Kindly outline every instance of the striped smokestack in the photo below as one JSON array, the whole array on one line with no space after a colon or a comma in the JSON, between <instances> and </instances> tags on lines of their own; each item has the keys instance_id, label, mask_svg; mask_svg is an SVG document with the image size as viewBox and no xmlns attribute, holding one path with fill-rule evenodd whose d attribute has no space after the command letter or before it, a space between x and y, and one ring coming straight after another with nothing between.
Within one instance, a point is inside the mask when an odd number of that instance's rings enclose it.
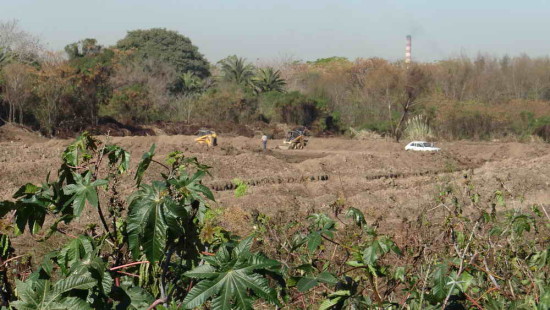
<instances>
[{"instance_id":1,"label":"striped smokestack","mask_svg":"<svg viewBox=\"0 0 550 310\"><path fill-rule=\"evenodd\" d=\"M412 39L411 35L407 35L406 40L406 47L405 58L405 62L407 66L411 63L411 51Z\"/></svg>"}]
</instances>

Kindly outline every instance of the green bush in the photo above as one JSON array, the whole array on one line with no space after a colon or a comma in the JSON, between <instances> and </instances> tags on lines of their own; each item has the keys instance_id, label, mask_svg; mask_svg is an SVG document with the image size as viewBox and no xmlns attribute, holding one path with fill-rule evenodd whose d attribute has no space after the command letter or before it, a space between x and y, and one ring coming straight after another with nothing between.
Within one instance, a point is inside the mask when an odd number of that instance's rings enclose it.
<instances>
[{"instance_id":1,"label":"green bush","mask_svg":"<svg viewBox=\"0 0 550 310\"><path fill-rule=\"evenodd\" d=\"M259 96L259 113L264 116L267 120L272 121L305 126L310 127L322 115L321 106L323 104L314 99L306 96L297 91L287 93L273 92L268 92Z\"/></svg>"},{"instance_id":2,"label":"green bush","mask_svg":"<svg viewBox=\"0 0 550 310\"><path fill-rule=\"evenodd\" d=\"M373 120L374 121L368 122L366 123L361 126L360 129L364 129L378 133L382 135L390 134L392 130L392 123L389 121L385 120L381 120L377 121Z\"/></svg>"},{"instance_id":3,"label":"green bush","mask_svg":"<svg viewBox=\"0 0 550 310\"><path fill-rule=\"evenodd\" d=\"M219 121L227 121L237 123L247 123L256 119L257 115L257 111L258 101L253 93L246 91L238 85L228 83L224 83L215 88L210 89L197 98L192 119L196 122L204 121L208 122Z\"/></svg>"},{"instance_id":4,"label":"green bush","mask_svg":"<svg viewBox=\"0 0 550 310\"><path fill-rule=\"evenodd\" d=\"M236 198L246 195L248 190L248 185L242 180L238 178L236 178L232 180L232 182L236 187L234 194Z\"/></svg>"}]
</instances>

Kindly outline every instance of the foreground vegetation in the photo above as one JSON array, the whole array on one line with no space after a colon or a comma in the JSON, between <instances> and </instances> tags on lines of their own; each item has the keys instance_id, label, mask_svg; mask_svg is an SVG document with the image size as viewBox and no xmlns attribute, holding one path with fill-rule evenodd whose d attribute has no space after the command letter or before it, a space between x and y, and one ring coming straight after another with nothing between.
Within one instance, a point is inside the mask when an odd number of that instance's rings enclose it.
<instances>
[{"instance_id":1,"label":"foreground vegetation","mask_svg":"<svg viewBox=\"0 0 550 310\"><path fill-rule=\"evenodd\" d=\"M409 69L400 62L392 62L378 58L350 60L338 56L309 62L286 59L255 65L242 58L232 55L211 65L188 38L176 32L163 29L133 30L111 47L102 46L95 39L89 38L67 45L64 53L46 51L37 38L20 29L16 22L0 22L0 119L30 126L48 136L71 136L85 129L95 130L102 124L119 122L123 125L140 125L163 121L212 126L223 122L243 126L256 123L265 128L274 123L307 126L315 132L342 133L351 129L366 129L397 138L407 135L453 139L487 139L511 137L526 140L535 134L550 141L550 61L548 57L532 58L525 56L496 58L482 54L475 58L461 57L430 63L415 63ZM426 130L406 129L408 119L423 120L419 127Z\"/></svg>"},{"instance_id":2,"label":"foreground vegetation","mask_svg":"<svg viewBox=\"0 0 550 310\"><path fill-rule=\"evenodd\" d=\"M312 213L301 219L283 212L271 217L255 212L249 224L255 233L245 237L235 236L222 228L223 210L212 208L213 194L201 182L209 168L177 151L162 159L155 155L155 146L145 153L137 167L129 167L130 154L119 147L83 134L63 152L61 165L56 177L48 177L42 185L26 184L15 193L14 200L0 202L2 222L0 274L2 306L18 309L67 309L71 307L101 309L249 309L253 308L322 309L547 309L550 305L550 232L548 211L541 205L508 207L507 201L521 199L501 185L489 196L482 196L472 184L470 175L466 174L463 182L443 181L433 205L417 218L403 224L400 234L394 236L381 234L377 222L349 204L343 196L331 204L331 214ZM12 247L10 240L22 234L48 242L55 236L65 235L69 242L41 258L39 264L28 266L28 254ZM66 228L88 211L96 212L97 223L80 229L82 235ZM164 172L154 176L149 168L157 164ZM121 197L121 188L132 188L129 197ZM246 188L241 188L235 195L246 195ZM133 178L124 176L134 170Z\"/></svg>"}]
</instances>

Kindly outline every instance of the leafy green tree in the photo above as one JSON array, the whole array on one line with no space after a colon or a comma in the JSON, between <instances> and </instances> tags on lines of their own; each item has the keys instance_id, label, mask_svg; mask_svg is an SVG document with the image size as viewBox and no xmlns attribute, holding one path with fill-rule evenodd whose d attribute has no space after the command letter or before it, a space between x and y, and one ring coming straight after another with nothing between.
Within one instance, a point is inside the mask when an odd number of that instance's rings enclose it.
<instances>
[{"instance_id":1,"label":"leafy green tree","mask_svg":"<svg viewBox=\"0 0 550 310\"><path fill-rule=\"evenodd\" d=\"M100 109L108 103L112 95L112 86L111 79L115 71L117 57L114 51L110 49L104 49L96 43L95 39L85 39L79 43L78 51L76 56L70 56L69 65L74 68L75 72L73 83L76 86L74 92L74 105L75 110L79 111L81 116L81 121L76 125L82 127L88 125L97 125ZM77 127L76 130L81 129Z\"/></svg>"},{"instance_id":2,"label":"leafy green tree","mask_svg":"<svg viewBox=\"0 0 550 310\"><path fill-rule=\"evenodd\" d=\"M220 61L221 69L223 75L223 79L229 82L244 86L249 86L253 79L255 73L255 69L253 65L246 62L246 59L235 56L237 55L232 55Z\"/></svg>"},{"instance_id":3,"label":"leafy green tree","mask_svg":"<svg viewBox=\"0 0 550 310\"><path fill-rule=\"evenodd\" d=\"M103 47L97 44L97 40L92 38L87 38L85 39L74 43L68 44L70 45L65 46L65 50L70 60L80 57L88 56L93 55L100 53Z\"/></svg>"},{"instance_id":4,"label":"leafy green tree","mask_svg":"<svg viewBox=\"0 0 550 310\"><path fill-rule=\"evenodd\" d=\"M294 91L286 93L272 91L270 92L262 93L259 97L259 112L271 121L307 126L311 126L317 118L323 114L322 104L313 98L304 95L298 91Z\"/></svg>"},{"instance_id":5,"label":"leafy green tree","mask_svg":"<svg viewBox=\"0 0 550 310\"><path fill-rule=\"evenodd\" d=\"M191 40L175 31L159 28L152 28L154 29L129 31L124 39L118 41L116 47L122 50L134 50L133 56L142 61L149 59L155 59L173 67L177 73L182 74L188 72L192 72L200 78L204 78L210 75L209 68L209 64L202 54L199 52L197 47L192 44Z\"/></svg>"},{"instance_id":6,"label":"leafy green tree","mask_svg":"<svg viewBox=\"0 0 550 310\"><path fill-rule=\"evenodd\" d=\"M271 66L267 68L263 68L259 69L258 74L254 77L253 82L254 88L255 86L255 91L259 93L273 91L279 92L283 92L286 84L285 80L281 78L281 72L272 68Z\"/></svg>"}]
</instances>

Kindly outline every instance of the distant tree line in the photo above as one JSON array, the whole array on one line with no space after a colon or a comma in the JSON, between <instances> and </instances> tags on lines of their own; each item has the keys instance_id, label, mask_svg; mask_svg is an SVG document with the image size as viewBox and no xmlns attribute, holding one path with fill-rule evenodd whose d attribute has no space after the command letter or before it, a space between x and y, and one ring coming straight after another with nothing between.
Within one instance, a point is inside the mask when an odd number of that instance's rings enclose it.
<instances>
[{"instance_id":1,"label":"distant tree line","mask_svg":"<svg viewBox=\"0 0 550 310\"><path fill-rule=\"evenodd\" d=\"M370 130L399 139L411 131L412 117L435 135L446 138L496 138L509 135L528 137L550 122L550 57L532 58L526 56L497 58L481 55L475 58L461 57L430 63L417 63L407 68L400 62L392 62L379 58L348 60L342 57L325 58L310 62L286 61L269 65L254 65L243 58L233 55L211 65L188 38L174 31L157 29L131 31L113 47L102 46L95 39L89 38L67 45L64 52L52 52L45 49L36 37L21 30L16 22L0 22L0 119L4 122L18 123L30 126L49 136L78 132L97 125L103 119L112 119L125 124L146 124L161 120L191 124L225 122L248 124L253 122L284 123L307 126L314 130L341 133L350 128Z\"/></svg>"},{"instance_id":2,"label":"distant tree line","mask_svg":"<svg viewBox=\"0 0 550 310\"><path fill-rule=\"evenodd\" d=\"M402 62L392 62L378 58L350 60L339 57L326 58L311 62L294 62L284 68L283 75L289 87L326 104L325 109L330 113L331 119L343 128L351 127L370 130L399 137L405 129L406 121L419 114L424 121L438 136L452 139L467 138L483 139L498 138L511 135L522 137L530 136L538 128L550 124L550 57L531 58L525 55L514 57L505 56L501 58L480 55L475 58L461 57L430 63L415 63L407 69Z\"/></svg>"}]
</instances>

